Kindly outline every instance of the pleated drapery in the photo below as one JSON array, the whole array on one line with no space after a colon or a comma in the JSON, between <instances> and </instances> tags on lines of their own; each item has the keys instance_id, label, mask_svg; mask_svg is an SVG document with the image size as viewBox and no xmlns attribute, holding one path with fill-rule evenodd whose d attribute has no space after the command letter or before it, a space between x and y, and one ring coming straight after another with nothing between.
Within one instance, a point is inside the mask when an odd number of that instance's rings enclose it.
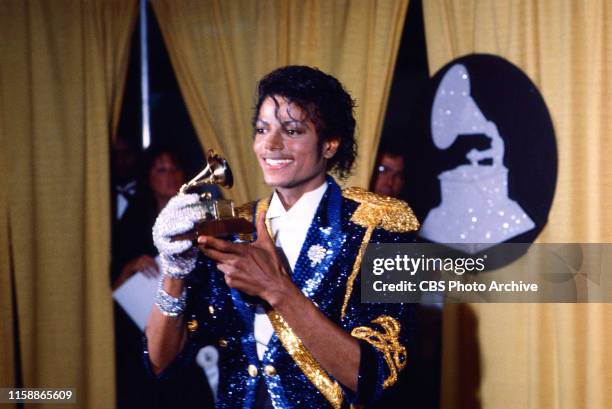
<instances>
[{"instance_id":1,"label":"pleated drapery","mask_svg":"<svg viewBox=\"0 0 612 409\"><path fill-rule=\"evenodd\" d=\"M356 112L360 155L354 174L347 184L367 187L374 162L385 112L387 99L408 2L404 0L371 1L367 0L292 0L237 0L233 1L153 0L152 4L160 25L180 87L193 123L204 148L213 148L227 158L235 177L235 187L225 193L239 204L268 194L269 190L263 183L258 164L252 151L252 131L250 122L255 104L256 83L265 74L278 67L291 64L315 66L337 77L346 87L358 104Z\"/></svg>"},{"instance_id":2,"label":"pleated drapery","mask_svg":"<svg viewBox=\"0 0 612 409\"><path fill-rule=\"evenodd\" d=\"M454 58L471 53L487 53L501 56L521 68L539 88L550 110L557 138L559 171L554 201L547 225L538 241L558 243L612 242L612 213L608 210L612 197L612 123L610 116L612 93L612 6L607 0L572 1L568 0L493 1L481 0L423 0L428 59L432 74ZM496 304L474 304L459 306L447 306L445 312L442 407L527 408L606 408L612 400L612 348L608 346L612 333L612 306L608 304Z\"/></svg>"},{"instance_id":3,"label":"pleated drapery","mask_svg":"<svg viewBox=\"0 0 612 409\"><path fill-rule=\"evenodd\" d=\"M24 387L49 388L76 388L77 407L108 408L115 406L112 301L109 282L110 249L109 142L119 109L127 65L130 39L137 13L137 1L81 1L3 0L0 15L0 56L0 70L2 119L0 123L0 169L2 180L0 191L0 341L0 387L16 386L15 367L19 369ZM29 405L25 407L58 407L56 403ZM19 360L14 359L18 345Z\"/></svg>"}]
</instances>

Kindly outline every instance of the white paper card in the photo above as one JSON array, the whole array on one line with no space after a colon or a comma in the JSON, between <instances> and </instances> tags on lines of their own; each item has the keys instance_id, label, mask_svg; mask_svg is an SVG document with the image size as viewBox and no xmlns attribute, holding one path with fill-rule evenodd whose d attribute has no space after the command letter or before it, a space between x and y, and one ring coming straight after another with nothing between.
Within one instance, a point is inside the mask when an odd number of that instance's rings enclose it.
<instances>
[{"instance_id":1,"label":"white paper card","mask_svg":"<svg viewBox=\"0 0 612 409\"><path fill-rule=\"evenodd\" d=\"M113 297L136 324L143 332L153 306L158 284L157 278L150 278L139 272L134 274L117 289L113 292Z\"/></svg>"}]
</instances>

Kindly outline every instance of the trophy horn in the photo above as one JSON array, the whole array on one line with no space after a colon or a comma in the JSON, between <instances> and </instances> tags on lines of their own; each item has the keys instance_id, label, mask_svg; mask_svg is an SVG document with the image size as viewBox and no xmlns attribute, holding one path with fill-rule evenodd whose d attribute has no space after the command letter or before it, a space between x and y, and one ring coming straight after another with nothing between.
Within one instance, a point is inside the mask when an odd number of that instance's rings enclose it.
<instances>
[{"instance_id":1,"label":"trophy horn","mask_svg":"<svg viewBox=\"0 0 612 409\"><path fill-rule=\"evenodd\" d=\"M207 184L216 184L230 189L233 185L233 176L230 168L226 160L218 155L212 149L208 151L206 167L192 179L180 188L179 192L183 194L193 188Z\"/></svg>"}]
</instances>

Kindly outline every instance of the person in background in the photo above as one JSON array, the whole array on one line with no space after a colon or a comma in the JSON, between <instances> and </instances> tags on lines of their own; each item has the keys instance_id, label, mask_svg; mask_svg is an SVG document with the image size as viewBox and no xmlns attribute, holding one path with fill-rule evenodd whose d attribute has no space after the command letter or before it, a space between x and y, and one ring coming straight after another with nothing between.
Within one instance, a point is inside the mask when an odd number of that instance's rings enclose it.
<instances>
[{"instance_id":1,"label":"person in background","mask_svg":"<svg viewBox=\"0 0 612 409\"><path fill-rule=\"evenodd\" d=\"M139 178L139 192L135 196L118 225L116 230L114 258L115 262L113 288L117 288L126 280L136 272L141 272L148 276L155 277L160 273L154 258L157 253L150 234L154 221L159 213L165 206L171 197L175 195L185 180L182 160L178 152L166 147L154 147L145 152L143 159L143 169Z\"/></svg>"},{"instance_id":2,"label":"person in background","mask_svg":"<svg viewBox=\"0 0 612 409\"><path fill-rule=\"evenodd\" d=\"M160 269L155 259L157 252L151 237L151 231L156 217L172 197L176 194L186 179L182 157L178 151L169 147L158 146L149 148L143 155L142 166L138 180L138 190L114 232L112 285L115 290L136 273L141 273L151 277L157 277ZM204 409L212 406L212 398L204 375L200 368L192 361L189 366L189 378L177 382L154 385L147 377L140 354L142 347L142 332L117 303L115 303L115 335L117 370L117 401L119 409L148 408L171 408L176 401L175 396L190 396L188 402L178 406L187 408L191 407Z\"/></svg>"},{"instance_id":3,"label":"person in background","mask_svg":"<svg viewBox=\"0 0 612 409\"><path fill-rule=\"evenodd\" d=\"M441 365L441 358L442 314L439 305L423 304L418 304L416 310L418 336L412 356L414 361L412 365L400 375L397 383L382 400L375 404L367 407L367 409L378 409L412 407L423 409L434 409L439 408L439 400ZM397 198L401 198L406 180L405 169L405 156L400 147L396 147L387 142L379 150L370 185L371 190L378 194Z\"/></svg>"},{"instance_id":4,"label":"person in background","mask_svg":"<svg viewBox=\"0 0 612 409\"><path fill-rule=\"evenodd\" d=\"M113 218L114 223L121 220L135 195L137 186L137 175L139 160L139 151L126 140L119 135L112 145L111 158L112 171L111 174Z\"/></svg>"},{"instance_id":5,"label":"person in background","mask_svg":"<svg viewBox=\"0 0 612 409\"><path fill-rule=\"evenodd\" d=\"M379 151L371 181L370 190L378 194L396 198L400 198L405 182L405 163L404 154L399 151L395 151L387 147L383 147Z\"/></svg>"}]
</instances>

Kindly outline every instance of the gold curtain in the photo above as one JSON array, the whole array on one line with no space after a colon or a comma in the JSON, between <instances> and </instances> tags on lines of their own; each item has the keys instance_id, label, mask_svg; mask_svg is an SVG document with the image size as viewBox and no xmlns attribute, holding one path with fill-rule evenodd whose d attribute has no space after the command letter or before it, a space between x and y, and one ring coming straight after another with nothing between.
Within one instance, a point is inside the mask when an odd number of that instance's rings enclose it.
<instances>
[{"instance_id":1,"label":"gold curtain","mask_svg":"<svg viewBox=\"0 0 612 409\"><path fill-rule=\"evenodd\" d=\"M8 144L5 138L4 124L6 119L2 98L0 100L0 175L2 175L0 185L0 341L0 383L0 387L6 387L15 385L15 348L13 324L13 302L12 293L13 279L10 267L9 226L8 217L8 191L6 182L8 174L7 154ZM2 76L0 76L0 89L2 89Z\"/></svg>"},{"instance_id":2,"label":"gold curtain","mask_svg":"<svg viewBox=\"0 0 612 409\"><path fill-rule=\"evenodd\" d=\"M130 38L137 11L137 1L75 1L15 0L2 2L0 56L1 107L2 112L0 169L3 179L0 195L0 293L2 308L0 374L0 386L14 386L12 353L14 349L13 319L10 307L10 287L12 280L15 287L16 306L21 372L24 387L76 387L78 407L97 408L115 407L112 306L109 282L110 247L109 142L112 129L116 123L127 65ZM51 403L40 407L57 407Z\"/></svg>"},{"instance_id":3,"label":"gold curtain","mask_svg":"<svg viewBox=\"0 0 612 409\"><path fill-rule=\"evenodd\" d=\"M612 122L609 118L612 96L612 6L607 0L470 1L460 0L428 0L423 2L428 58L432 74L452 59L470 53L487 53L499 55L521 68L540 89L551 113L557 138L559 170L555 197L547 226L538 239L542 242L612 242L612 214L606 207L612 200L612 167L608 164L612 153ZM442 407L448 408L476 406L502 408L605 408L612 400L612 349L607 346L612 335L612 304L561 305L551 304L491 305L477 304L461 306L447 306L445 312Z\"/></svg>"},{"instance_id":4,"label":"gold curtain","mask_svg":"<svg viewBox=\"0 0 612 409\"><path fill-rule=\"evenodd\" d=\"M259 173L259 166L251 150L252 134L250 123L253 112L256 82L269 71L288 64L313 65L337 77L357 101L358 107L356 111L360 155L354 175L347 183L367 187L379 139L408 0L373 1L369 0L268 0L200 1L152 0L153 5L190 115L203 146L217 150L227 157L237 179L236 187L227 194L240 203L269 194Z\"/></svg>"}]
</instances>

